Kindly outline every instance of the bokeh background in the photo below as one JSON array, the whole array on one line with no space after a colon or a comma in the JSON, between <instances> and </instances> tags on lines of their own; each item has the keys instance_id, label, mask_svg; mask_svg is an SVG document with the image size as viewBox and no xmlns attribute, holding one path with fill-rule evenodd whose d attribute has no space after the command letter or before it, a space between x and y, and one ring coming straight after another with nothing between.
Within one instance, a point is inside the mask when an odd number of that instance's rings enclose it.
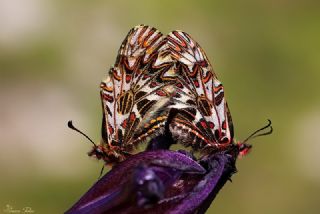
<instances>
[{"instance_id":1,"label":"bokeh background","mask_svg":"<svg viewBox=\"0 0 320 214\"><path fill-rule=\"evenodd\" d=\"M319 1L300 1L296 0L258 1L251 0L237 1L196 1L176 0L150 1L144 0L128 1L22 0L0 0L0 188L0 213L9 205L16 209L30 207L37 213L61 213L70 207L97 179L102 163L91 159L85 153L92 147L85 138L67 128L66 121L71 120L96 141L100 140L101 110L99 92L99 83L115 60L119 46L131 27L140 24L152 25L165 33L175 29L185 30L202 45L210 59L219 78L224 84L227 98L234 122L237 139L243 139L256 129L264 125L269 117L273 121L274 131L272 135L254 140L254 149L250 155L238 161L238 172L222 190L207 213L269 213L319 213L320 207L320 98L320 24Z\"/></svg>"}]
</instances>

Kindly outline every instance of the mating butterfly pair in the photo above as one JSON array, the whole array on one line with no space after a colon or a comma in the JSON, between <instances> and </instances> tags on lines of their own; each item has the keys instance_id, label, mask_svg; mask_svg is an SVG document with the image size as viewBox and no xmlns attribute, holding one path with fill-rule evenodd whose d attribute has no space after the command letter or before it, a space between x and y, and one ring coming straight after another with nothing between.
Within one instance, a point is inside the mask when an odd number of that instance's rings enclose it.
<instances>
[{"instance_id":1,"label":"mating butterfly pair","mask_svg":"<svg viewBox=\"0 0 320 214\"><path fill-rule=\"evenodd\" d=\"M181 143L186 146L190 146L195 150L205 154L230 148L236 149L236 155L245 153L252 147L244 143L233 143L233 126L231 116L225 99L223 86L216 76L202 48L186 33L179 31L174 31L165 36L154 28L142 25L134 28L130 31L121 46L115 64L110 70L106 79L102 81L100 91L103 111L102 130L102 139L100 145L94 145L89 155L104 160L106 164L114 164L127 158L140 143L147 142L161 145L149 145L150 148L160 148L169 147L171 143Z\"/></svg>"}]
</instances>

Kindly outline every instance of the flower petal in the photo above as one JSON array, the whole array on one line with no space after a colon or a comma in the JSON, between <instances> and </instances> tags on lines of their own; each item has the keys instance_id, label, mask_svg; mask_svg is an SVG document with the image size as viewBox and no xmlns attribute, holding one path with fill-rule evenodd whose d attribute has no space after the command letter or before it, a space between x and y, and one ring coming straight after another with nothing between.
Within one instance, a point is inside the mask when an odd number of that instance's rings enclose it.
<instances>
[{"instance_id":1,"label":"flower petal","mask_svg":"<svg viewBox=\"0 0 320 214\"><path fill-rule=\"evenodd\" d=\"M139 177L146 181L150 175L154 173L152 182L155 183L160 192L155 191L155 194L161 195L161 184L166 189L165 193L184 174L197 175L204 175L206 171L201 165L188 156L179 152L177 152L166 150L157 150L153 151L142 152L127 159L117 165L97 182L93 186L67 213L102 213L120 209L118 212L126 211L126 209L134 211L133 207L144 210L146 209L133 201L139 197L137 190L141 191L145 186L139 186ZM149 168L152 172L145 172ZM144 168L141 172L141 167L148 167Z\"/></svg>"},{"instance_id":2,"label":"flower petal","mask_svg":"<svg viewBox=\"0 0 320 214\"><path fill-rule=\"evenodd\" d=\"M174 208L168 213L176 214L183 213L198 213L196 214L204 213L209 207L217 194L222 187L235 171L235 159L231 156L227 154L218 153L209 157L210 158L206 160L206 164L210 164L210 168L208 172L202 179L198 181L197 185L193 187L192 191Z\"/></svg>"}]
</instances>

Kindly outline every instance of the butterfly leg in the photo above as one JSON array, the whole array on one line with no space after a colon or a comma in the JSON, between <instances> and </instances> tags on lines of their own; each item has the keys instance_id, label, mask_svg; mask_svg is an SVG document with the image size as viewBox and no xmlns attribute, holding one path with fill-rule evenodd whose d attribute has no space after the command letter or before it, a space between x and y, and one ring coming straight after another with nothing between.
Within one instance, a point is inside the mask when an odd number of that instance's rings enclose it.
<instances>
[{"instance_id":1,"label":"butterfly leg","mask_svg":"<svg viewBox=\"0 0 320 214\"><path fill-rule=\"evenodd\" d=\"M99 180L102 176L104 171L105 165L103 165L100 171L100 173L98 179Z\"/></svg>"}]
</instances>

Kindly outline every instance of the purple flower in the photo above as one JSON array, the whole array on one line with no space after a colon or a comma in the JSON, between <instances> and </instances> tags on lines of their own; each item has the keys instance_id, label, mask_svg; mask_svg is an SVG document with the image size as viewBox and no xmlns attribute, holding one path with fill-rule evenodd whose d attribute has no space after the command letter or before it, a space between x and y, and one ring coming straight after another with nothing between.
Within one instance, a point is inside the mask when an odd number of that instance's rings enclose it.
<instances>
[{"instance_id":1,"label":"purple flower","mask_svg":"<svg viewBox=\"0 0 320 214\"><path fill-rule=\"evenodd\" d=\"M204 157L198 162L186 152L179 152L167 150L156 150L154 151L147 151L134 155L117 165L109 172L93 185L89 191L83 195L79 201L69 209L66 213L131 213L170 213L174 214L187 213L204 213L208 208L218 192L235 171L235 155L228 152L217 153Z\"/></svg>"}]
</instances>

